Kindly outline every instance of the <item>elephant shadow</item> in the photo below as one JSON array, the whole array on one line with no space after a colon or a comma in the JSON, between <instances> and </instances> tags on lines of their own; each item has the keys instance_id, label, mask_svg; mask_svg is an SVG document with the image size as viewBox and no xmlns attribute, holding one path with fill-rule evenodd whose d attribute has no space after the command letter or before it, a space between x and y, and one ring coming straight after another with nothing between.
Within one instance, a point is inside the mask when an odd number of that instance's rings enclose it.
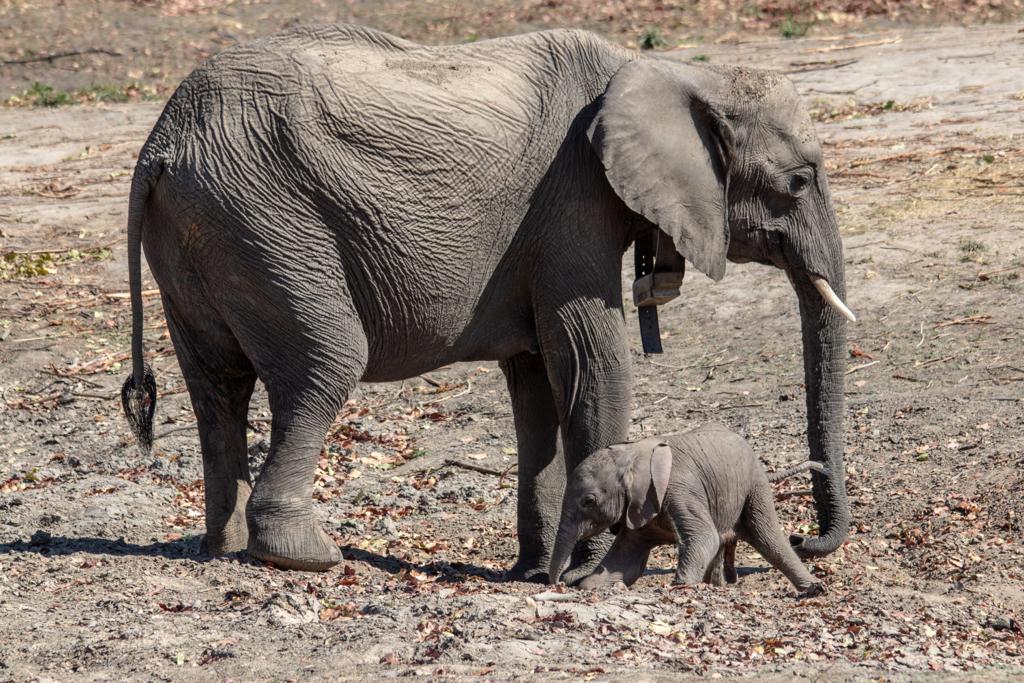
<instances>
[{"instance_id":1,"label":"elephant shadow","mask_svg":"<svg viewBox=\"0 0 1024 683\"><path fill-rule=\"evenodd\" d=\"M364 563L393 575L398 575L414 571L436 578L437 583L463 583L472 578L482 579L489 583L500 583L504 581L504 572L466 563L458 562L436 561L424 564L415 563L391 556L383 555L349 545L339 547L346 561Z\"/></svg>"},{"instance_id":2,"label":"elephant shadow","mask_svg":"<svg viewBox=\"0 0 1024 683\"><path fill-rule=\"evenodd\" d=\"M0 555L11 555L17 553L33 553L49 557L54 557L83 554L122 556L138 556L161 557L174 560L189 559L196 561L206 561L211 559L200 551L201 536L186 537L175 541L158 542L142 545L128 542L123 539L110 539L95 537L69 537L51 534L42 530L37 530L28 541L20 540L0 544Z\"/></svg>"},{"instance_id":3,"label":"elephant shadow","mask_svg":"<svg viewBox=\"0 0 1024 683\"><path fill-rule=\"evenodd\" d=\"M771 567L758 566L756 567L743 567L736 565L737 579L742 579L743 577L755 574L766 573L772 571ZM654 568L648 567L644 572L644 576L660 576L671 575L675 573L675 568Z\"/></svg>"}]
</instances>

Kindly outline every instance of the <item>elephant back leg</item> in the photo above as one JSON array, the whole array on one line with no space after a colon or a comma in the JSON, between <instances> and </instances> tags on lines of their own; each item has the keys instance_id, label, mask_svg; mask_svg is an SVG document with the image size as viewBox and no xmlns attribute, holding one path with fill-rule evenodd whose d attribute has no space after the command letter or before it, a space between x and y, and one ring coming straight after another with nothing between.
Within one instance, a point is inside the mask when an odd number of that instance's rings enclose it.
<instances>
[{"instance_id":1,"label":"elephant back leg","mask_svg":"<svg viewBox=\"0 0 1024 683\"><path fill-rule=\"evenodd\" d=\"M362 326L341 276L312 276L307 273L305 281L246 277L246 291L238 294L237 304L226 307L229 324L267 389L272 418L270 451L253 489L246 508L249 536L247 549L250 555L284 568L315 571L326 570L341 560L340 550L315 519L312 496L316 466L329 427L363 373L367 362L367 342ZM316 263L314 256L297 247L286 255L294 263Z\"/></svg>"},{"instance_id":2,"label":"elephant back leg","mask_svg":"<svg viewBox=\"0 0 1024 683\"><path fill-rule=\"evenodd\" d=\"M245 549L248 542L245 509L251 490L246 438L247 412L256 377L254 369L228 328L200 298L192 297L186 313L165 294L164 308L169 330L196 417L202 453L205 490L206 533L203 540L203 551L216 556Z\"/></svg>"},{"instance_id":3,"label":"elephant back leg","mask_svg":"<svg viewBox=\"0 0 1024 683\"><path fill-rule=\"evenodd\" d=\"M749 496L739 524L736 529L738 537L751 545L774 567L782 572L802 594L816 594L823 591L823 584L809 572L795 552L781 526L773 503L774 495L766 479L762 478L754 486Z\"/></svg>"}]
</instances>

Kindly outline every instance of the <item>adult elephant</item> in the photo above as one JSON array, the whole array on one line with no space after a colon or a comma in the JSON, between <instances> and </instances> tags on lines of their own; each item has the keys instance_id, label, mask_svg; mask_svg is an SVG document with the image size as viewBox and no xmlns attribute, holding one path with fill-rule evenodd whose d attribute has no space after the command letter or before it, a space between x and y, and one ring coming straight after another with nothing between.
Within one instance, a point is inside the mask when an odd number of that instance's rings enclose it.
<instances>
[{"instance_id":1,"label":"adult elephant","mask_svg":"<svg viewBox=\"0 0 1024 683\"><path fill-rule=\"evenodd\" d=\"M156 384L143 363L140 243L160 288L171 335L198 421L206 489L206 550L214 555L246 548L250 555L290 569L325 570L340 561L340 552L314 519L311 497L316 464L326 430L358 381L398 381L456 361L499 360L511 395L519 450L518 558L510 577L546 580L565 474L590 453L626 438L632 377L619 281L623 252L658 228L697 269L718 280L728 260L762 262L786 270L798 295L802 318L810 453L829 468L814 480L821 536L794 540L805 555L835 550L847 533L842 421L845 326L840 314L845 274L840 240L814 131L790 83L776 75L643 58L582 31L550 31L451 47L422 47L364 27L328 26L292 30L228 50L199 67L178 87L141 152L131 187L128 234L133 318L133 373L122 390L126 412L144 445L150 442ZM247 472L246 410L257 377L265 383L273 416L270 454L254 487ZM604 548L592 546L577 551L578 576L592 568Z\"/></svg>"}]
</instances>

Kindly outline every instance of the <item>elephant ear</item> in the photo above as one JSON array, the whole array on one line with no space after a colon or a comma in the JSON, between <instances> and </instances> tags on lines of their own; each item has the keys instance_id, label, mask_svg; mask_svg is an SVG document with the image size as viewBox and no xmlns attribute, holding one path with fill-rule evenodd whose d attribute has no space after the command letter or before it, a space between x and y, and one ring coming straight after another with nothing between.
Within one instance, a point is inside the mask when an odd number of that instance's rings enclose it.
<instances>
[{"instance_id":1,"label":"elephant ear","mask_svg":"<svg viewBox=\"0 0 1024 683\"><path fill-rule=\"evenodd\" d=\"M702 272L717 281L724 276L729 238L726 195L732 132L726 119L706 100L708 84L718 76L706 70L647 58L624 64L611 79L587 133L614 191L631 210L641 215L672 237L676 250Z\"/></svg>"},{"instance_id":2,"label":"elephant ear","mask_svg":"<svg viewBox=\"0 0 1024 683\"><path fill-rule=\"evenodd\" d=\"M626 519L627 528L636 529L646 526L658 515L664 502L672 466L672 455L670 447L664 443L659 443L649 452L645 449L640 450L633 460L628 477L628 503Z\"/></svg>"}]
</instances>

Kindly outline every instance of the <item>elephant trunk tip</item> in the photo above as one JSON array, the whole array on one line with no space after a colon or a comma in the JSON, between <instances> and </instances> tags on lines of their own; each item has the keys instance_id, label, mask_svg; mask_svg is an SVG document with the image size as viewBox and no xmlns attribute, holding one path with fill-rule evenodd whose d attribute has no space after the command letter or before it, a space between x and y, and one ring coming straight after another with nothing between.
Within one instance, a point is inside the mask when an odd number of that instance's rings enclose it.
<instances>
[{"instance_id":1,"label":"elephant trunk tip","mask_svg":"<svg viewBox=\"0 0 1024 683\"><path fill-rule=\"evenodd\" d=\"M790 543L794 550L803 558L822 557L830 554L839 548L847 538L849 530L849 523L843 520L842 523L833 524L820 536L805 536L798 534L791 534Z\"/></svg>"}]
</instances>

